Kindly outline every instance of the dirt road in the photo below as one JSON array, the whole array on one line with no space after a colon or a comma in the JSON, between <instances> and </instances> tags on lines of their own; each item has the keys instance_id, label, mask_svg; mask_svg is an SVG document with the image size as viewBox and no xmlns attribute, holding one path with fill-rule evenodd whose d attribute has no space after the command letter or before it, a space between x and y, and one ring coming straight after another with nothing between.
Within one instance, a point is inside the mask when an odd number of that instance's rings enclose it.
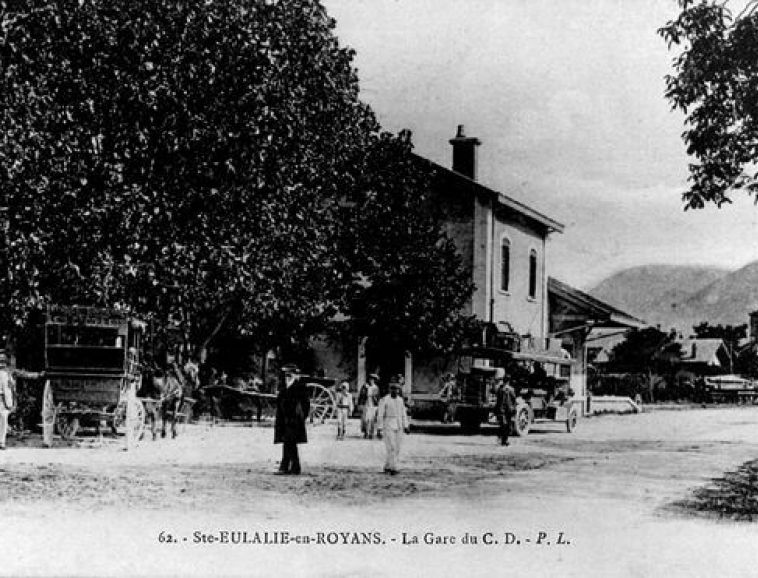
<instances>
[{"instance_id":1,"label":"dirt road","mask_svg":"<svg viewBox=\"0 0 758 578\"><path fill-rule=\"evenodd\" d=\"M758 525L691 518L670 506L721 473L758 456L758 407L679 411L662 411L633 416L609 416L583 420L574 435L552 423L505 448L498 446L492 429L475 436L463 436L453 427L420 423L404 442L402 474L393 478L382 474L382 442L362 440L353 421L351 438L337 443L330 425L310 428L310 443L302 448L305 476L275 476L279 447L273 446L271 424L223 427L189 426L178 439L143 442L134 452L123 452L120 440L85 438L74 447L41 448L36 437L0 452L0 543L17 555L1 562L0 574L177 575L267 575L288 571L295 575L340 576L556 575L583 576L710 576L714 574L755 576L758 571Z\"/></svg>"}]
</instances>

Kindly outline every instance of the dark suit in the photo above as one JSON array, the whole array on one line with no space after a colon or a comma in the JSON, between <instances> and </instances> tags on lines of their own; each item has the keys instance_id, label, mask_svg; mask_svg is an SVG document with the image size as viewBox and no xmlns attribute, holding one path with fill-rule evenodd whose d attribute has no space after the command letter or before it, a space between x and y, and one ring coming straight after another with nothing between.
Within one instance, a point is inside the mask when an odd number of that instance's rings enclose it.
<instances>
[{"instance_id":1,"label":"dark suit","mask_svg":"<svg viewBox=\"0 0 758 578\"><path fill-rule=\"evenodd\" d=\"M301 470L297 445L299 443L307 443L306 420L309 414L310 406L308 391L304 384L301 380L297 380L291 385L281 390L278 394L276 408L274 443L283 443L283 449L282 460L279 468L281 472L299 474Z\"/></svg>"},{"instance_id":2,"label":"dark suit","mask_svg":"<svg viewBox=\"0 0 758 578\"><path fill-rule=\"evenodd\" d=\"M497 398L495 410L499 425L499 436L503 445L507 444L512 422L513 416L515 414L516 404L515 392L511 386L502 382L497 392Z\"/></svg>"}]
</instances>

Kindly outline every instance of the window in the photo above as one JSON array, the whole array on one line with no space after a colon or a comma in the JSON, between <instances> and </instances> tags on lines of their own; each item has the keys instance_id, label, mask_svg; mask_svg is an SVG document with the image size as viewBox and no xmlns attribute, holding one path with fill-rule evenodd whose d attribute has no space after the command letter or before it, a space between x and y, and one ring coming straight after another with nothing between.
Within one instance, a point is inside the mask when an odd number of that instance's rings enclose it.
<instances>
[{"instance_id":1,"label":"window","mask_svg":"<svg viewBox=\"0 0 758 578\"><path fill-rule=\"evenodd\" d=\"M535 250L531 250L529 257L529 298L536 298L537 284L537 254Z\"/></svg>"},{"instance_id":2,"label":"window","mask_svg":"<svg viewBox=\"0 0 758 578\"><path fill-rule=\"evenodd\" d=\"M501 265L500 269L501 275L501 283L500 287L502 291L509 292L510 274L510 244L509 240L504 238L501 242Z\"/></svg>"}]
</instances>

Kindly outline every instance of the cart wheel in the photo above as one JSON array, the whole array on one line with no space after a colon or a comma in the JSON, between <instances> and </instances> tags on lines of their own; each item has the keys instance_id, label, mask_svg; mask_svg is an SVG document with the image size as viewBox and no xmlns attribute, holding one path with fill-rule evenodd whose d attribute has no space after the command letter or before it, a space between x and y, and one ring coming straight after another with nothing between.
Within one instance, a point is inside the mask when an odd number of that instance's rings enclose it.
<instances>
[{"instance_id":1,"label":"cart wheel","mask_svg":"<svg viewBox=\"0 0 758 578\"><path fill-rule=\"evenodd\" d=\"M127 404L126 419L126 430L125 434L127 437L128 447L142 439L145 429L145 424L146 412L143 404L140 400L136 398Z\"/></svg>"},{"instance_id":2,"label":"cart wheel","mask_svg":"<svg viewBox=\"0 0 758 578\"><path fill-rule=\"evenodd\" d=\"M306 386L308 389L310 401L310 407L309 418L311 423L317 421L322 424L328 419L335 417L336 413L336 401L331 391L322 385L315 383L308 383Z\"/></svg>"},{"instance_id":3,"label":"cart wheel","mask_svg":"<svg viewBox=\"0 0 758 578\"><path fill-rule=\"evenodd\" d=\"M569 413L568 420L567 418L566 424L568 433L573 433L576 428L578 419L578 414L576 409L572 408Z\"/></svg>"},{"instance_id":4,"label":"cart wheel","mask_svg":"<svg viewBox=\"0 0 758 578\"><path fill-rule=\"evenodd\" d=\"M43 445L46 447L51 447L55 428L56 414L52 391L52 387L49 380L46 380L43 393L41 418L42 416L43 438Z\"/></svg>"},{"instance_id":5,"label":"cart wheel","mask_svg":"<svg viewBox=\"0 0 758 578\"><path fill-rule=\"evenodd\" d=\"M518 406L515 418L513 422L513 434L518 437L525 436L528 434L532 420L529 406L523 405L519 407Z\"/></svg>"},{"instance_id":6,"label":"cart wheel","mask_svg":"<svg viewBox=\"0 0 758 578\"><path fill-rule=\"evenodd\" d=\"M126 422L126 402L119 402L116 407L113 413L113 416L110 420L110 425L111 431L114 436L118 436L118 430L124 426Z\"/></svg>"},{"instance_id":7,"label":"cart wheel","mask_svg":"<svg viewBox=\"0 0 758 578\"><path fill-rule=\"evenodd\" d=\"M69 441L73 439L78 431L80 423L79 418L64 415L56 416L55 424L58 432L62 439Z\"/></svg>"}]
</instances>

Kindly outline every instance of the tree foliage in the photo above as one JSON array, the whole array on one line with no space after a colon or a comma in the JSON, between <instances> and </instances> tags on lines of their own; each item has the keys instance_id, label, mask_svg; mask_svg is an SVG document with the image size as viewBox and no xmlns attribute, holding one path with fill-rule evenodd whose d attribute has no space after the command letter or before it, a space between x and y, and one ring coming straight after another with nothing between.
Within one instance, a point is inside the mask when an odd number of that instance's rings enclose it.
<instances>
[{"instance_id":1,"label":"tree foliage","mask_svg":"<svg viewBox=\"0 0 758 578\"><path fill-rule=\"evenodd\" d=\"M434 203L431 171L413 155L410 133L404 130L397 138L386 134L375 140L363 160L363 167L351 208L353 222L342 253L348 257L353 279L346 296L346 311L350 318L348 335L372 338L387 348L421 352L450 349L459 342L473 321L460 312L473 291L470 271L464 267L453 241L443 234L440 207Z\"/></svg>"},{"instance_id":2,"label":"tree foliage","mask_svg":"<svg viewBox=\"0 0 758 578\"><path fill-rule=\"evenodd\" d=\"M371 110L360 99L352 51L339 46L333 23L318 0L30 0L0 1L0 207L4 207L7 233L0 263L8 274L0 290L0 323L22 324L31 311L51 302L90 304L124 308L155 319L159 326L178 326L189 343L201 344L224 324L255 336L262 349L304 339L321 328L342 308L356 268L370 280L378 302L418 298L420 289L404 285L412 266L423 272L449 271L442 262L453 254L425 216L412 213L421 207L412 199L418 182L403 161L382 167L388 150L407 150L406 140L382 134ZM361 199L361 247L393 264L383 274L366 259L347 261L342 253L354 223L339 204L346 197ZM438 309L458 304L458 297L391 311L405 322L391 326L398 332L434 327L444 315ZM388 243L386 227L399 217L403 233ZM372 218L385 218L375 242L367 236ZM367 317L391 314L384 306L371 305L363 312ZM454 277L447 290L452 295L466 288ZM394 199L390 208L380 206L385 199ZM397 296L382 295L392 286ZM394 210L411 210L398 217Z\"/></svg>"},{"instance_id":3,"label":"tree foliage","mask_svg":"<svg viewBox=\"0 0 758 578\"><path fill-rule=\"evenodd\" d=\"M616 345L613 349L609 367L611 371L624 372L645 372L664 373L681 357L681 345L675 342L674 335L666 333L652 327L641 329L633 329L626 336L625 340Z\"/></svg>"},{"instance_id":4,"label":"tree foliage","mask_svg":"<svg viewBox=\"0 0 758 578\"><path fill-rule=\"evenodd\" d=\"M747 337L747 324L735 325L712 325L707 322L703 322L693 328L694 333L697 338L709 338L722 339L725 343L729 351L731 352L736 350L741 340Z\"/></svg>"},{"instance_id":5,"label":"tree foliage","mask_svg":"<svg viewBox=\"0 0 758 578\"><path fill-rule=\"evenodd\" d=\"M677 18L668 23L658 31L671 47L682 50L673 62L674 74L667 77L666 96L674 108L681 109L686 115L686 129L682 135L688 152L695 159L690 165L689 190L682 195L686 208L703 208L708 202L720 206L731 201L729 192L741 188L758 199L758 90L758 3L750 1L742 11L736 14L731 11L727 2L710 0L678 0L681 11Z\"/></svg>"}]
</instances>

